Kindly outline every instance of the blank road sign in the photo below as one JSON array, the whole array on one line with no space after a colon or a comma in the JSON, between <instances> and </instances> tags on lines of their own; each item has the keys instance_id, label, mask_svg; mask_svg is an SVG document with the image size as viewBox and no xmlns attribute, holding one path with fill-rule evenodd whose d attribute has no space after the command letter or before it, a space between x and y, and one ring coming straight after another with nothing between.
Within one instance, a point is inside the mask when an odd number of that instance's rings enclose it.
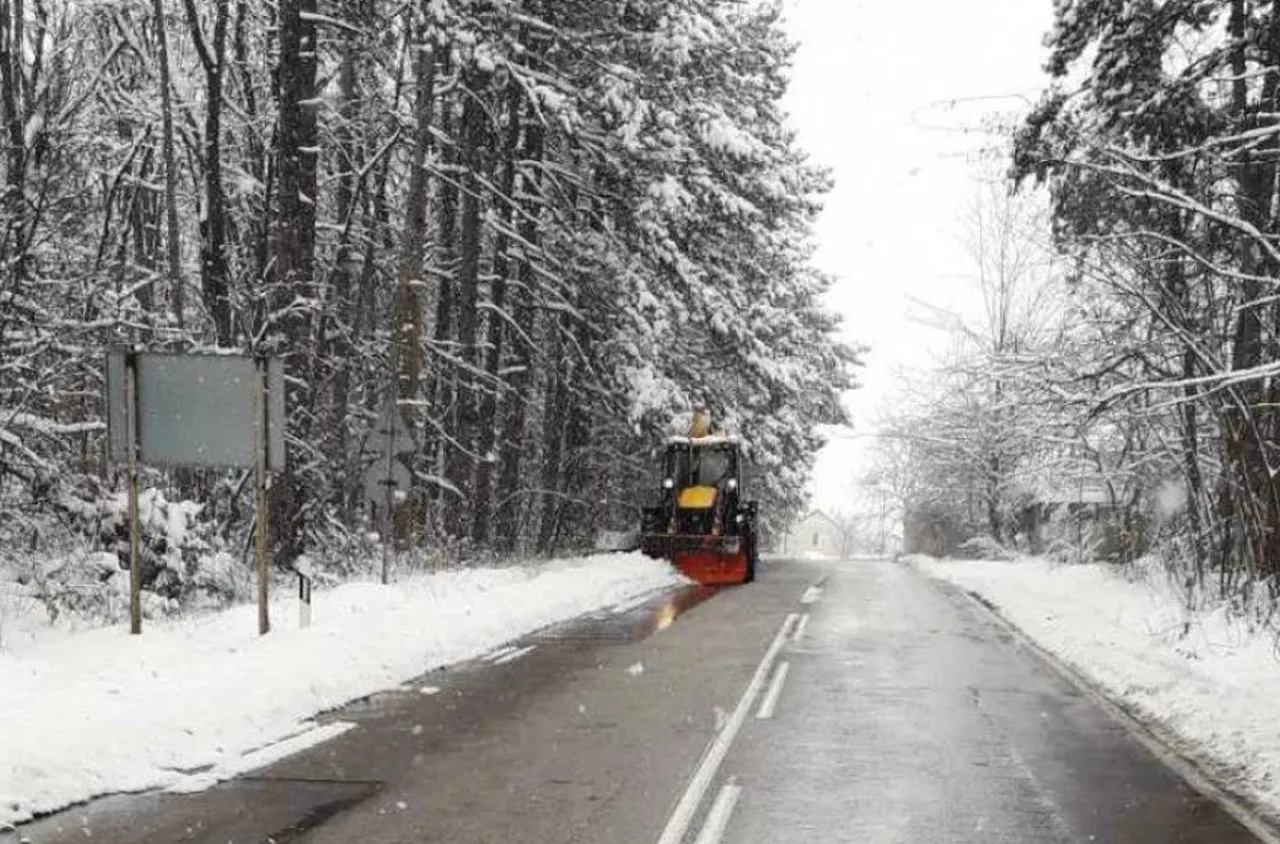
<instances>
[{"instance_id":1,"label":"blank road sign","mask_svg":"<svg viewBox=\"0 0 1280 844\"><path fill-rule=\"evenodd\" d=\"M137 357L138 458L146 464L162 466L251 467L254 459L254 387L258 372L253 358L240 355L194 355L140 352ZM108 438L110 458L119 462L127 459L125 400L125 352L109 353L107 373ZM272 471L283 471L285 462L283 372L280 360L271 359L267 368L267 464Z\"/></svg>"}]
</instances>

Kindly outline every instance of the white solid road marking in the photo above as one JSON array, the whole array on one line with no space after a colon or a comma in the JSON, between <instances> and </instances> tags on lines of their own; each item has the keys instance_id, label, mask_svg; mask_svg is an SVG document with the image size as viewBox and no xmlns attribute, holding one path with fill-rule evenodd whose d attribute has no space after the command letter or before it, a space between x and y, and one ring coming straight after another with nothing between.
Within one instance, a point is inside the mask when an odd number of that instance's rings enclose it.
<instances>
[{"instance_id":1,"label":"white solid road marking","mask_svg":"<svg viewBox=\"0 0 1280 844\"><path fill-rule=\"evenodd\" d=\"M537 645L531 645L517 649L508 653L493 661L494 665L502 665L516 660L526 655L536 649Z\"/></svg>"},{"instance_id":2,"label":"white solid road marking","mask_svg":"<svg viewBox=\"0 0 1280 844\"><path fill-rule=\"evenodd\" d=\"M763 699L757 714L757 719L767 719L772 718L781 692L789 670L789 662L785 661L779 663L774 673L773 678L768 690Z\"/></svg>"},{"instance_id":3,"label":"white solid road marking","mask_svg":"<svg viewBox=\"0 0 1280 844\"><path fill-rule=\"evenodd\" d=\"M810 614L806 613L801 615L793 633L792 638L792 642L799 642L804 633L810 618Z\"/></svg>"},{"instance_id":4,"label":"white solid road marking","mask_svg":"<svg viewBox=\"0 0 1280 844\"><path fill-rule=\"evenodd\" d=\"M202 772L184 776L166 788L166 792L183 794L203 791L218 783L278 761L289 756L332 739L356 727L356 723L337 721L317 726L312 721L311 726L298 733L271 744L251 750L241 755L227 759Z\"/></svg>"},{"instance_id":5,"label":"white solid road marking","mask_svg":"<svg viewBox=\"0 0 1280 844\"><path fill-rule=\"evenodd\" d=\"M742 789L732 778L720 791L710 810L697 838L694 844L718 844L722 839L733 811L739 799Z\"/></svg>"},{"instance_id":6,"label":"white solid road marking","mask_svg":"<svg viewBox=\"0 0 1280 844\"><path fill-rule=\"evenodd\" d=\"M735 709L718 733L713 738L690 782L671 814L658 840L658 844L681 844L695 813L761 690L771 667L786 640L797 617L793 612L787 616L756 670Z\"/></svg>"}]
</instances>

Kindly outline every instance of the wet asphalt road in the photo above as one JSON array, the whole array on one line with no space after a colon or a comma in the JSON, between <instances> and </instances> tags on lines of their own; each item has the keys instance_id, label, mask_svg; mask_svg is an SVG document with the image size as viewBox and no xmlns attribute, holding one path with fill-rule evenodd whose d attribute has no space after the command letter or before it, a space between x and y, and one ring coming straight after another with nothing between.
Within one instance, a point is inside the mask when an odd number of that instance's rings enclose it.
<instances>
[{"instance_id":1,"label":"wet asphalt road","mask_svg":"<svg viewBox=\"0 0 1280 844\"><path fill-rule=\"evenodd\" d=\"M357 725L338 738L196 795L154 794L106 798L1 835L0 842L206 842L212 844L395 842L595 842L689 844L810 841L885 844L901 842L1166 842L1232 844L1257 840L1224 811L1189 787L1075 688L1048 669L971 600L907 567L891 563L766 563L756 585L719 591L689 587L539 632L499 653L370 697L326 717Z\"/></svg>"}]
</instances>

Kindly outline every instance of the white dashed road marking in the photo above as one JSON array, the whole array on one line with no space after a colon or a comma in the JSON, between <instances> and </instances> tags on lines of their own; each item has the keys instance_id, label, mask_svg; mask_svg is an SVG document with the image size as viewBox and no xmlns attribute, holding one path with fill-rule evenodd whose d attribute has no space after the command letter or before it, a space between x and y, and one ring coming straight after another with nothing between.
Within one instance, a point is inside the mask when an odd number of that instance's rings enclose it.
<instances>
[{"instance_id":1,"label":"white dashed road marking","mask_svg":"<svg viewBox=\"0 0 1280 844\"><path fill-rule=\"evenodd\" d=\"M761 661L735 709L712 740L689 784L671 814L658 840L658 844L681 844L697 810L755 701L760 694L773 664L791 632L798 615L792 613L787 616ZM736 802L736 795L731 799Z\"/></svg>"},{"instance_id":2,"label":"white dashed road marking","mask_svg":"<svg viewBox=\"0 0 1280 844\"><path fill-rule=\"evenodd\" d=\"M779 663L773 675L773 679L757 713L757 719L767 719L772 718L780 695L789 670L789 662L784 661Z\"/></svg>"},{"instance_id":3,"label":"white dashed road marking","mask_svg":"<svg viewBox=\"0 0 1280 844\"><path fill-rule=\"evenodd\" d=\"M536 649L537 645L531 645L517 649L508 653L493 661L493 664L498 665L506 664L521 658Z\"/></svg>"},{"instance_id":4,"label":"white dashed road marking","mask_svg":"<svg viewBox=\"0 0 1280 844\"><path fill-rule=\"evenodd\" d=\"M694 844L720 844L733 811L741 794L741 787L737 784L735 779L731 778L722 788L712 806Z\"/></svg>"}]
</instances>

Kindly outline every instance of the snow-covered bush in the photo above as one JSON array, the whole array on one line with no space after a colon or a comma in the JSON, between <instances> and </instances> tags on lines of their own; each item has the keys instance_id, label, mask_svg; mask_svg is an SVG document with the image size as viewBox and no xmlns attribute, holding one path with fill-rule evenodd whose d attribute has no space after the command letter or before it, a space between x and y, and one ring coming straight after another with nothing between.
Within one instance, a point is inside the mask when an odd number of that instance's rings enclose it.
<instances>
[{"instance_id":1,"label":"snow-covered bush","mask_svg":"<svg viewBox=\"0 0 1280 844\"><path fill-rule=\"evenodd\" d=\"M234 578L228 575L230 563L215 534L213 523L200 519L205 506L189 500L171 500L161 488L142 489L139 498L142 581L145 588L168 600L183 601L200 592L203 599L233 599L237 592ZM62 509L76 518L84 535L105 551L114 552L125 567L129 558L128 494L120 491L88 500L74 496L65 496Z\"/></svg>"},{"instance_id":2,"label":"snow-covered bush","mask_svg":"<svg viewBox=\"0 0 1280 844\"><path fill-rule=\"evenodd\" d=\"M989 535L976 535L960 544L954 556L961 559L991 560L998 561L1010 561L1018 558L1018 554L1006 548L999 542Z\"/></svg>"},{"instance_id":3,"label":"snow-covered bush","mask_svg":"<svg viewBox=\"0 0 1280 844\"><path fill-rule=\"evenodd\" d=\"M22 625L40 612L40 605L37 597L31 588L19 583L0 581L0 653L6 649L13 630Z\"/></svg>"},{"instance_id":4,"label":"snow-covered bush","mask_svg":"<svg viewBox=\"0 0 1280 844\"><path fill-rule=\"evenodd\" d=\"M127 617L129 584L129 536L126 492L106 490L93 478L83 478L53 486L54 498L40 506L32 506L0 528L0 627L35 615L47 623L79 625L118 622ZM220 536L201 503L172 498L161 488L144 488L140 496L141 564L144 615L170 615L187 608L215 607L250 598L251 571L235 552L243 547L243 535Z\"/></svg>"}]
</instances>

